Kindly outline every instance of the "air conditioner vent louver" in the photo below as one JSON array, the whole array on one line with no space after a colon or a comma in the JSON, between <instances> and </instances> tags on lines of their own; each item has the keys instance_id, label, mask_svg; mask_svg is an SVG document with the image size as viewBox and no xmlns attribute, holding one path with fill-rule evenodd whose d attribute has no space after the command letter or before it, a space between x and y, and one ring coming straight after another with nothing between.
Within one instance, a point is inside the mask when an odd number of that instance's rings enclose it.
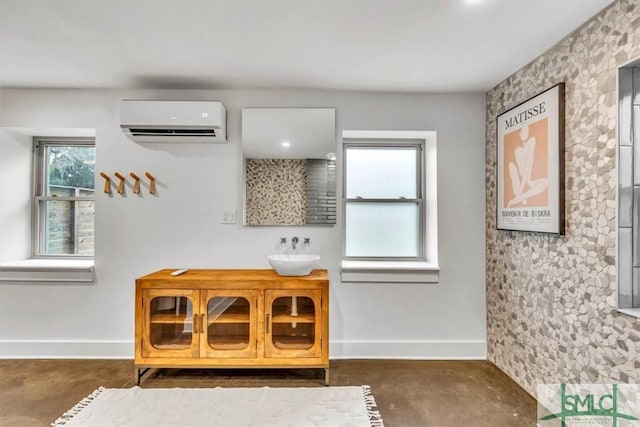
<instances>
[{"instance_id":1,"label":"air conditioner vent louver","mask_svg":"<svg viewBox=\"0 0 640 427\"><path fill-rule=\"evenodd\" d=\"M130 131L133 136L142 136L165 135L188 136L207 136L216 137L216 132L212 129L144 129L130 128Z\"/></svg>"},{"instance_id":2,"label":"air conditioner vent louver","mask_svg":"<svg viewBox=\"0 0 640 427\"><path fill-rule=\"evenodd\" d=\"M226 109L220 101L185 101L123 100L120 105L120 126L126 136L137 142L227 142L226 133Z\"/></svg>"}]
</instances>

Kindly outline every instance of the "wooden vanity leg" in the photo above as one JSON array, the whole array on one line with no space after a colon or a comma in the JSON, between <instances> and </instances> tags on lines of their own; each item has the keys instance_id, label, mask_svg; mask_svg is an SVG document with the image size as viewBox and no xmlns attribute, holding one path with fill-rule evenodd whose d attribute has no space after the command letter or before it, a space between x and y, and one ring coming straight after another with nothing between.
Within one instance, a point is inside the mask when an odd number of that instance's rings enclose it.
<instances>
[{"instance_id":1,"label":"wooden vanity leg","mask_svg":"<svg viewBox=\"0 0 640 427\"><path fill-rule=\"evenodd\" d=\"M324 368L324 384L325 386L329 386L329 368Z\"/></svg>"},{"instance_id":2,"label":"wooden vanity leg","mask_svg":"<svg viewBox=\"0 0 640 427\"><path fill-rule=\"evenodd\" d=\"M138 385L139 386L141 382L142 376L143 376L152 368L137 368L136 366L135 371L135 375L134 373L136 385Z\"/></svg>"}]
</instances>

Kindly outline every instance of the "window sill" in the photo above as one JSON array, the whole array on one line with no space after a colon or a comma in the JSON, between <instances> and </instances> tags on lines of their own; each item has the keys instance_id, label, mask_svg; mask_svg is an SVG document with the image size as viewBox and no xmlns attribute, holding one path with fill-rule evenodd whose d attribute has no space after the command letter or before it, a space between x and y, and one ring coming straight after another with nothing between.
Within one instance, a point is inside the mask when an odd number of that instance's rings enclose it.
<instances>
[{"instance_id":1,"label":"window sill","mask_svg":"<svg viewBox=\"0 0 640 427\"><path fill-rule=\"evenodd\" d=\"M44 259L28 259L26 260L14 261L0 264L0 282L94 282L94 260Z\"/></svg>"},{"instance_id":2,"label":"window sill","mask_svg":"<svg viewBox=\"0 0 640 427\"><path fill-rule=\"evenodd\" d=\"M619 312L633 317L640 318L640 308L618 308L617 311Z\"/></svg>"},{"instance_id":3,"label":"window sill","mask_svg":"<svg viewBox=\"0 0 640 427\"><path fill-rule=\"evenodd\" d=\"M406 282L411 283L435 283L439 282L439 268L436 264L425 262L399 261L363 261L343 260L341 266L341 276L343 282L391 282L402 283Z\"/></svg>"}]
</instances>

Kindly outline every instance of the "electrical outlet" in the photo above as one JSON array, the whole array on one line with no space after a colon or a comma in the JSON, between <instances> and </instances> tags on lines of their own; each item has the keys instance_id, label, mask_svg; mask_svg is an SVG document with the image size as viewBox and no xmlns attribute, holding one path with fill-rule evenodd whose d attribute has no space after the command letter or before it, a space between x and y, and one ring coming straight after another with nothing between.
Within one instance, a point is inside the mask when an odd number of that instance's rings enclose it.
<instances>
[{"instance_id":1,"label":"electrical outlet","mask_svg":"<svg viewBox=\"0 0 640 427\"><path fill-rule=\"evenodd\" d=\"M233 209L226 209L223 211L222 220L222 224L235 224L236 222L235 218L236 216L236 211Z\"/></svg>"}]
</instances>

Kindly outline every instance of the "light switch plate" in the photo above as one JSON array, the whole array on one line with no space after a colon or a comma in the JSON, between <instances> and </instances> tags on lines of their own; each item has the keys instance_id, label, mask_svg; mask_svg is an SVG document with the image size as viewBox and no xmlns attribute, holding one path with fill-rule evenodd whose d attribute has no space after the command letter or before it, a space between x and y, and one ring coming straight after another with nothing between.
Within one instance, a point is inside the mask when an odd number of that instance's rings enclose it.
<instances>
[{"instance_id":1,"label":"light switch plate","mask_svg":"<svg viewBox=\"0 0 640 427\"><path fill-rule=\"evenodd\" d=\"M235 209L226 209L223 211L222 220L222 224L234 224L236 223L235 216L236 218L236 213Z\"/></svg>"}]
</instances>

